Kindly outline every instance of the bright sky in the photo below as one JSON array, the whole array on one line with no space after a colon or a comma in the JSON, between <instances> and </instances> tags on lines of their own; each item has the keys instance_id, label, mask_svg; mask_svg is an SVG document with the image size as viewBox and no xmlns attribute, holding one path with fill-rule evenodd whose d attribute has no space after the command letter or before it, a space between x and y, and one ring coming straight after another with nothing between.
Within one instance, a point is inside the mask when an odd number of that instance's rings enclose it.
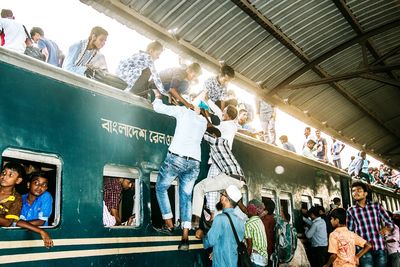
<instances>
[{"instance_id":1,"label":"bright sky","mask_svg":"<svg viewBox=\"0 0 400 267\"><path fill-rule=\"evenodd\" d=\"M16 20L24 24L28 30L35 26L41 27L44 31L47 38L51 39L57 43L62 51L66 54L70 45L80 40L86 39L94 26L100 26L106 29L109 34L106 45L101 51L105 56L107 61L109 72L114 72L120 60L129 56L139 50L145 50L147 45L151 40L141 35L116 21L98 12L92 8L76 0L38 0L34 1L20 0L0 0L0 9L4 8L13 10ZM301 151L304 140L303 130L307 125L285 113L278 110L277 114L276 127L277 138L283 134L287 135L289 139L295 146L298 153ZM179 57L174 53L166 49L155 63L158 70L179 65ZM234 90L239 98L253 105L255 100L253 96L232 84L230 89ZM342 154L342 166L346 167L349 163L351 155L355 155L359 152L347 144ZM203 69L203 74L199 79L199 84L195 90L199 90L203 81L213 74ZM380 162L369 156L367 157L371 162L370 166L379 166ZM322 136L326 138L328 142L328 152L332 142L331 138L322 133ZM314 128L311 133L314 134Z\"/></svg>"}]
</instances>

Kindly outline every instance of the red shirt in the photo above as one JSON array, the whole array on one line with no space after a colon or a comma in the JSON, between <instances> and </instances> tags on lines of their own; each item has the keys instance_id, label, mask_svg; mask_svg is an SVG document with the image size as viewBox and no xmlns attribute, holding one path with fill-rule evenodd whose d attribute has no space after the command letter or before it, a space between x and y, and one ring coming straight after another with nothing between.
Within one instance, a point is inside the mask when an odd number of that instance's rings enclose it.
<instances>
[{"instance_id":1,"label":"red shirt","mask_svg":"<svg viewBox=\"0 0 400 267\"><path fill-rule=\"evenodd\" d=\"M268 247L267 246L268 255L270 255L274 252L275 248L275 239L274 235L275 219L273 214L271 215L265 214L267 215L262 216L261 219L264 225L267 237L267 241Z\"/></svg>"}]
</instances>

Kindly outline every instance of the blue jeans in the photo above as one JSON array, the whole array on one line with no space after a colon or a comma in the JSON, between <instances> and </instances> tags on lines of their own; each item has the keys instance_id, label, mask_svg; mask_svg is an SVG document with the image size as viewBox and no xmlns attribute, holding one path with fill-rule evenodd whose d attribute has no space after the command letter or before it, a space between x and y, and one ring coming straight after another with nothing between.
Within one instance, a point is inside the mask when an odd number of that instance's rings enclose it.
<instances>
[{"instance_id":1,"label":"blue jeans","mask_svg":"<svg viewBox=\"0 0 400 267\"><path fill-rule=\"evenodd\" d=\"M387 254L385 250L375 250L367 252L364 256L363 255L360 259L360 267L386 267L387 265Z\"/></svg>"},{"instance_id":2,"label":"blue jeans","mask_svg":"<svg viewBox=\"0 0 400 267\"><path fill-rule=\"evenodd\" d=\"M161 166L156 185L156 194L162 215L163 219L171 219L173 216L167 191L170 186L177 176L179 180L179 194L180 216L182 223L182 228L191 229L192 201L192 195L194 184L198 176L200 168L200 162L195 160L187 159L168 153L165 159Z\"/></svg>"}]
</instances>

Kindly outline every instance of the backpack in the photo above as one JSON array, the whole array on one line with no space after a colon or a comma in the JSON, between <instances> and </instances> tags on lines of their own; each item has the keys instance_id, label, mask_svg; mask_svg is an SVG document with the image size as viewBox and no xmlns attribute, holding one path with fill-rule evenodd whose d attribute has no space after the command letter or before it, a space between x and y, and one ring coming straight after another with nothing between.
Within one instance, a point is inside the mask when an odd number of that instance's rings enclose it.
<instances>
[{"instance_id":1,"label":"backpack","mask_svg":"<svg viewBox=\"0 0 400 267\"><path fill-rule=\"evenodd\" d=\"M237 267L251 267L252 265L250 257L247 251L247 248L244 242L239 240L236 230L230 217L229 214L228 214L224 212L224 213L228 218L238 246L237 245L238 263Z\"/></svg>"},{"instance_id":2,"label":"backpack","mask_svg":"<svg viewBox=\"0 0 400 267\"><path fill-rule=\"evenodd\" d=\"M284 221L281 217L277 216L276 218L276 222L274 230L275 242L275 251L273 256L271 257L275 259L274 261L281 263L286 263L290 262L293 258L295 251L297 247L297 232L295 228L291 224Z\"/></svg>"}]
</instances>

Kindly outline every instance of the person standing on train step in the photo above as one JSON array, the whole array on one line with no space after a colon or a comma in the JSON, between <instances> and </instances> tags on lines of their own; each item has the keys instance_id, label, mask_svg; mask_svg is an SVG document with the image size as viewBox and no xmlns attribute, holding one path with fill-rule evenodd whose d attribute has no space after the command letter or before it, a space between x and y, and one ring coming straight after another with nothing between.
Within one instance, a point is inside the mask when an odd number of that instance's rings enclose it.
<instances>
[{"instance_id":1,"label":"person standing on train step","mask_svg":"<svg viewBox=\"0 0 400 267\"><path fill-rule=\"evenodd\" d=\"M61 67L64 59L64 55L63 54L56 43L53 41L44 37L44 31L39 27L33 27L30 32L31 39L35 42L40 50L45 57L45 62L46 62L54 66Z\"/></svg>"},{"instance_id":2,"label":"person standing on train step","mask_svg":"<svg viewBox=\"0 0 400 267\"><path fill-rule=\"evenodd\" d=\"M196 184L193 194L193 212L192 223L194 228L198 228L204 201L204 193L222 190L230 185L233 185L241 189L245 184L245 179L243 171L230 149L228 140L221 138L221 133L216 127L208 127L203 139L210 144L210 156L212 160L212 166L209 168L215 168L217 175L208 177ZM242 211L245 211L246 209L242 202L238 203ZM214 214L213 212L211 216L213 218Z\"/></svg>"},{"instance_id":3,"label":"person standing on train step","mask_svg":"<svg viewBox=\"0 0 400 267\"><path fill-rule=\"evenodd\" d=\"M387 263L387 255L385 248L384 240L382 235L388 231L392 231L394 226L389 216L380 203L371 203L367 200L368 190L367 185L360 181L358 181L353 183L351 187L353 199L355 200L356 204L348 208L347 213L347 226L349 230L354 232L372 244L372 249L362 257L360 259L360 266L363 267L369 266L378 267L385 267ZM380 226L384 224L384 228Z\"/></svg>"},{"instance_id":4,"label":"person standing on train step","mask_svg":"<svg viewBox=\"0 0 400 267\"><path fill-rule=\"evenodd\" d=\"M154 65L154 61L158 59L163 51L163 47L161 43L157 41L152 41L147 47L146 51L140 51L126 59L121 60L119 64L116 72L118 76L128 84L128 86L125 91L141 96L148 91L149 85L149 79L152 79L156 87L160 93L165 93L165 91L159 75Z\"/></svg>"},{"instance_id":5,"label":"person standing on train step","mask_svg":"<svg viewBox=\"0 0 400 267\"><path fill-rule=\"evenodd\" d=\"M107 70L107 66L104 55L99 52L104 46L107 40L108 32L104 29L98 26L92 28L92 29L88 39L82 40L74 44L70 47L67 55L64 60L63 64L63 68L71 72L81 75L89 75L95 69Z\"/></svg>"},{"instance_id":6,"label":"person standing on train step","mask_svg":"<svg viewBox=\"0 0 400 267\"><path fill-rule=\"evenodd\" d=\"M195 111L182 106L173 106L162 104L161 96L155 89L156 98L153 103L153 107L156 112L171 116L176 119L176 125L175 132L166 157L160 168L156 184L156 194L158 203L165 223L161 228L156 230L163 233L169 234L173 234L173 216L167 190L175 179L179 178L179 198L181 225L183 229L181 242L178 247L179 250L189 250L188 232L191 228L192 200L192 193L194 184L199 174L201 157L201 149L200 145L205 131L207 127L207 119L200 114L200 110L196 107Z\"/></svg>"},{"instance_id":7,"label":"person standing on train step","mask_svg":"<svg viewBox=\"0 0 400 267\"><path fill-rule=\"evenodd\" d=\"M15 20L12 10L6 9L2 9L1 12L0 25L0 29L3 34L4 42L3 47L14 51L22 54L25 50L26 46L25 42L28 36L26 34L23 25Z\"/></svg>"},{"instance_id":8,"label":"person standing on train step","mask_svg":"<svg viewBox=\"0 0 400 267\"><path fill-rule=\"evenodd\" d=\"M324 265L326 261L327 252L328 248L328 241L327 234L326 225L325 221L321 218L319 213L316 207L312 207L309 211L309 215L312 220L312 224L311 224L310 228L306 227L305 233L306 237L311 241L311 255L313 255L311 262L311 267L320 267Z\"/></svg>"},{"instance_id":9,"label":"person standing on train step","mask_svg":"<svg viewBox=\"0 0 400 267\"><path fill-rule=\"evenodd\" d=\"M211 257L213 267L221 266L237 266L238 263L237 244L228 216L230 216L234 227L237 233L239 241L242 241L244 237L245 226L244 221L237 216L234 209L242 197L241 191L232 184L221 193L220 202L224 211L216 216L212 225L205 238L202 232L198 237L203 240L203 244L205 249L213 247L213 251Z\"/></svg>"}]
</instances>

